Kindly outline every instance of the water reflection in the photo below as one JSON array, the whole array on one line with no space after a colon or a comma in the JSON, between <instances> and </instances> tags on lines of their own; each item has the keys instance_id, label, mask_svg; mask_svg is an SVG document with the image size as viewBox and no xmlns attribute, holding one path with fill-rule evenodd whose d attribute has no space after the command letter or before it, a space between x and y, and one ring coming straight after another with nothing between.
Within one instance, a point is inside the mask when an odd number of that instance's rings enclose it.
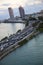
<instances>
[{"instance_id":1,"label":"water reflection","mask_svg":"<svg viewBox=\"0 0 43 65\"><path fill-rule=\"evenodd\" d=\"M0 26L0 39L1 39L6 36L10 36L8 35L15 33L20 29L22 30L25 26L25 24L17 23L1 23Z\"/></svg>"}]
</instances>

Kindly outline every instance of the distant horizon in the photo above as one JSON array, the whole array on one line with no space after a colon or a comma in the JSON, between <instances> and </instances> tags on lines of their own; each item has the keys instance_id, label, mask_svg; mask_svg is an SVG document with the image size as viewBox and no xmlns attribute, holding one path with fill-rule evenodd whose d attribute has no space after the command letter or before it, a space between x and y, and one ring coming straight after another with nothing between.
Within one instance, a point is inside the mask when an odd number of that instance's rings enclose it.
<instances>
[{"instance_id":1,"label":"distant horizon","mask_svg":"<svg viewBox=\"0 0 43 65\"><path fill-rule=\"evenodd\" d=\"M24 8L25 12L25 14L30 14L38 12L41 10L43 10L43 0L9 0L11 1L7 0L8 1L4 0L1 0L0 3L0 20L2 20L10 18L9 15L8 8L11 7L12 8L14 13L14 18L16 16L20 16L19 11L18 7L19 9L19 6L22 6Z\"/></svg>"}]
</instances>

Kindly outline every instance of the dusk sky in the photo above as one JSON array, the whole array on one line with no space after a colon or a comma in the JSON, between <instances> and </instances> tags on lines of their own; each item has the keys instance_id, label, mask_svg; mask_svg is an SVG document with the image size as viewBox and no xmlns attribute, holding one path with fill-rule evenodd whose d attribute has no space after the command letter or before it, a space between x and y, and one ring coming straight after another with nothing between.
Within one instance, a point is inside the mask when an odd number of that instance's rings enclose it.
<instances>
[{"instance_id":1,"label":"dusk sky","mask_svg":"<svg viewBox=\"0 0 43 65\"><path fill-rule=\"evenodd\" d=\"M24 7L25 13L28 14L39 11L43 9L43 0L0 0L0 17L1 21L3 19L9 18L8 7L12 7L14 12L14 16L18 16L19 14L18 6L19 7L20 6Z\"/></svg>"}]
</instances>

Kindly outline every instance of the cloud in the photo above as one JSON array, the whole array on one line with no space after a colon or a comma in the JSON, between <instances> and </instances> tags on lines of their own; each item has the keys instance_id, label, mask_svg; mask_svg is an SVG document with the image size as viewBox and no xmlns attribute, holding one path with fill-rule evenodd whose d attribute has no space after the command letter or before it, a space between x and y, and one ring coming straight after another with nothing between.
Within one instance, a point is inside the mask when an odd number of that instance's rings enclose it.
<instances>
[{"instance_id":1,"label":"cloud","mask_svg":"<svg viewBox=\"0 0 43 65\"><path fill-rule=\"evenodd\" d=\"M37 0L42 2L43 2L43 0Z\"/></svg>"},{"instance_id":2,"label":"cloud","mask_svg":"<svg viewBox=\"0 0 43 65\"><path fill-rule=\"evenodd\" d=\"M0 0L0 19L3 19L1 18L5 19L9 17L8 8L8 7L12 7L14 12L14 16L15 16L19 15L19 11L17 10L19 6L25 7L24 8L26 13L28 14L29 12L29 14L40 10L43 9L43 0Z\"/></svg>"},{"instance_id":3,"label":"cloud","mask_svg":"<svg viewBox=\"0 0 43 65\"><path fill-rule=\"evenodd\" d=\"M35 5L43 3L40 1L42 0L27 0L27 5Z\"/></svg>"},{"instance_id":4,"label":"cloud","mask_svg":"<svg viewBox=\"0 0 43 65\"><path fill-rule=\"evenodd\" d=\"M23 7L27 5L32 5L41 4L43 1L43 0L0 0L0 7L1 5L0 9L7 9L8 7L17 8L20 6L24 6Z\"/></svg>"},{"instance_id":5,"label":"cloud","mask_svg":"<svg viewBox=\"0 0 43 65\"><path fill-rule=\"evenodd\" d=\"M4 12L2 11L0 11L0 15L4 14Z\"/></svg>"},{"instance_id":6,"label":"cloud","mask_svg":"<svg viewBox=\"0 0 43 65\"><path fill-rule=\"evenodd\" d=\"M10 3L5 3L7 4L3 4L0 6L10 6Z\"/></svg>"}]
</instances>

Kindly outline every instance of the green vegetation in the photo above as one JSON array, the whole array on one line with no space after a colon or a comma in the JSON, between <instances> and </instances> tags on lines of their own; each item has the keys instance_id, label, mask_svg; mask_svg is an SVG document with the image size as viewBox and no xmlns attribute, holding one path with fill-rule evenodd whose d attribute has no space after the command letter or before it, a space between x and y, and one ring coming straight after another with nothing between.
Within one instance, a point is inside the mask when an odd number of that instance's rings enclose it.
<instances>
[{"instance_id":1,"label":"green vegetation","mask_svg":"<svg viewBox=\"0 0 43 65\"><path fill-rule=\"evenodd\" d=\"M21 31L21 29L19 29L16 33L22 32Z\"/></svg>"},{"instance_id":2,"label":"green vegetation","mask_svg":"<svg viewBox=\"0 0 43 65\"><path fill-rule=\"evenodd\" d=\"M26 39L24 40L19 43L17 43L21 46L25 44L26 44L27 40Z\"/></svg>"},{"instance_id":3,"label":"green vegetation","mask_svg":"<svg viewBox=\"0 0 43 65\"><path fill-rule=\"evenodd\" d=\"M43 23L40 23L40 24L37 30L40 30L38 31L43 32Z\"/></svg>"},{"instance_id":4,"label":"green vegetation","mask_svg":"<svg viewBox=\"0 0 43 65\"><path fill-rule=\"evenodd\" d=\"M29 20L38 20L34 17L29 17Z\"/></svg>"},{"instance_id":5,"label":"green vegetation","mask_svg":"<svg viewBox=\"0 0 43 65\"><path fill-rule=\"evenodd\" d=\"M32 24L33 27L37 26L39 22L36 22Z\"/></svg>"},{"instance_id":6,"label":"green vegetation","mask_svg":"<svg viewBox=\"0 0 43 65\"><path fill-rule=\"evenodd\" d=\"M43 21L43 16L39 16L38 19L42 21Z\"/></svg>"}]
</instances>

